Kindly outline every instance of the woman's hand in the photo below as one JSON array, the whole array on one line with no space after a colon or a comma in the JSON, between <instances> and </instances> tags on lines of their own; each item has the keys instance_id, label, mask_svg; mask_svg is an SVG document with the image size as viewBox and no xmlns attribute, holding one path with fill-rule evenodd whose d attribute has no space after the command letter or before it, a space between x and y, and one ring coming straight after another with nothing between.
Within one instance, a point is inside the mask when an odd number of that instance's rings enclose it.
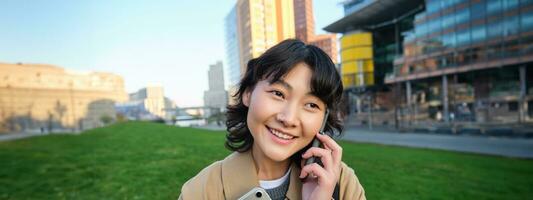
<instances>
[{"instance_id":1,"label":"woman's hand","mask_svg":"<svg viewBox=\"0 0 533 200\"><path fill-rule=\"evenodd\" d=\"M315 136L321 141L324 146L324 148L313 147L309 149L302 155L303 159L307 159L313 156L320 158L323 165L323 167L316 163L310 164L302 167L300 178L308 177L304 181L302 189L302 198L307 200L312 199L318 199L322 200L327 199L331 199L336 185L339 179L341 167L342 149L333 139L326 135L318 134Z\"/></svg>"}]
</instances>

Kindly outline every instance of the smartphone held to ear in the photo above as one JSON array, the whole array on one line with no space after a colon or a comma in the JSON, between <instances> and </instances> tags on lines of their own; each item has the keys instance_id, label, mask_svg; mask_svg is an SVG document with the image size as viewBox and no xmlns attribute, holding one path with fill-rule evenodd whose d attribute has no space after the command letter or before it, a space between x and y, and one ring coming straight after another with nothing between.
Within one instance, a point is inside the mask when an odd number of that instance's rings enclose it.
<instances>
[{"instance_id":1,"label":"smartphone held to ear","mask_svg":"<svg viewBox=\"0 0 533 200\"><path fill-rule=\"evenodd\" d=\"M329 114L329 109L326 109L325 115L322 122L320 129L318 134L324 134L324 129L327 122L327 121ZM320 158L314 156L312 157L311 157L305 161L305 165L308 165L313 163L317 163L318 162ZM315 137L312 142L311 148L312 147L318 147L322 146L322 144L319 139Z\"/></svg>"}]
</instances>

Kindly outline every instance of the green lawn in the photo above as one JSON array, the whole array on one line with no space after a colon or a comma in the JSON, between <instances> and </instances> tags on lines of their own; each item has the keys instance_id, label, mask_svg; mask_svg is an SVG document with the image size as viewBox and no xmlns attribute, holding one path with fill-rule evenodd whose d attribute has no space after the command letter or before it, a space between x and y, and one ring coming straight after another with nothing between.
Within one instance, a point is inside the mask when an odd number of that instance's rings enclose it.
<instances>
[{"instance_id":1,"label":"green lawn","mask_svg":"<svg viewBox=\"0 0 533 200\"><path fill-rule=\"evenodd\" d=\"M53 135L6 142L0 142L0 199L176 199L184 182L213 161L221 159L230 153L223 146L225 133L187 128L177 128L158 124L135 122L130 122L88 131L80 135ZM365 189L368 199L527 199L533 197L533 160L526 160L432 150L417 149L359 143L341 142L344 149L344 161L355 170Z\"/></svg>"}]
</instances>

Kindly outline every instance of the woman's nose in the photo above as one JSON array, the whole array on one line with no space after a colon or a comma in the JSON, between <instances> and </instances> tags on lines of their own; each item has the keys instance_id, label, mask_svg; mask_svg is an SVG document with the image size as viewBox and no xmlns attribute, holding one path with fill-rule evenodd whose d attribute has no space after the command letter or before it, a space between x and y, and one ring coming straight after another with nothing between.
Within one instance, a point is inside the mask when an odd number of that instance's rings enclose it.
<instances>
[{"instance_id":1,"label":"woman's nose","mask_svg":"<svg viewBox=\"0 0 533 200\"><path fill-rule=\"evenodd\" d=\"M277 120L281 122L284 126L289 127L293 127L298 125L298 115L297 111L296 106L287 105L283 110L276 115Z\"/></svg>"}]
</instances>

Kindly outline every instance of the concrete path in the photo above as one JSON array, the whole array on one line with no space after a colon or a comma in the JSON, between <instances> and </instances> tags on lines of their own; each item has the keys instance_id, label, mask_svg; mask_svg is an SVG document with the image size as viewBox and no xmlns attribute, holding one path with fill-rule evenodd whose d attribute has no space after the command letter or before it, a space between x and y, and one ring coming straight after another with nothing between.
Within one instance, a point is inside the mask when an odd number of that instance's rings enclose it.
<instances>
[{"instance_id":1,"label":"concrete path","mask_svg":"<svg viewBox=\"0 0 533 200\"><path fill-rule=\"evenodd\" d=\"M0 135L0 142L2 141L6 141L20 139L30 137L41 135L45 135L47 134L37 133L12 133L10 134Z\"/></svg>"},{"instance_id":2,"label":"concrete path","mask_svg":"<svg viewBox=\"0 0 533 200\"><path fill-rule=\"evenodd\" d=\"M0 134L0 142L5 141L15 140L25 138L37 136L51 135L64 134L73 135L80 134L80 132L78 131L74 131L66 129L58 129L57 132L51 132L53 133L46 132L42 133L39 131L31 130L26 132L14 133Z\"/></svg>"},{"instance_id":3,"label":"concrete path","mask_svg":"<svg viewBox=\"0 0 533 200\"><path fill-rule=\"evenodd\" d=\"M400 133L384 131L371 131L367 129L347 128L342 139L352 141L401 146L436 149L464 152L476 153L509 157L522 158L533 158L533 139L519 138L489 137L483 136L455 135L443 135L433 134L411 133Z\"/></svg>"}]
</instances>

